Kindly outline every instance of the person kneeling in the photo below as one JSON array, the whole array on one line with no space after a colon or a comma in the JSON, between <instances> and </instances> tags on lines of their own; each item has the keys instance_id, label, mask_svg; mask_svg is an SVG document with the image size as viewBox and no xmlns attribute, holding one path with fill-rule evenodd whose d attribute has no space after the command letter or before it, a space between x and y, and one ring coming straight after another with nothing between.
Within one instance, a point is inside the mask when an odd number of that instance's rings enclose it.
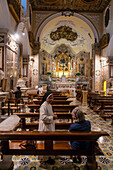
<instances>
[{"instance_id":1,"label":"person kneeling","mask_svg":"<svg viewBox=\"0 0 113 170\"><path fill-rule=\"evenodd\" d=\"M76 108L74 109L73 109L72 113L72 117L75 121L75 123L70 126L69 131L72 132L90 132L91 130L91 126L90 121L86 120L85 119L84 113L80 110ZM88 150L89 144L87 141L70 141L70 144L73 150ZM75 157L73 159L74 164L75 163L81 163L81 157L79 156Z\"/></svg>"}]
</instances>

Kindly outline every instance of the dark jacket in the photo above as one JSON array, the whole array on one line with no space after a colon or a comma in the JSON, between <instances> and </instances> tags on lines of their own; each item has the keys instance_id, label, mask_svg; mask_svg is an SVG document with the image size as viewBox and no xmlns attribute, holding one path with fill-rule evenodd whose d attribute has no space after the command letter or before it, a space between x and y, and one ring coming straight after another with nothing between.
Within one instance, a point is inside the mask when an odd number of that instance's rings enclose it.
<instances>
[{"instance_id":1,"label":"dark jacket","mask_svg":"<svg viewBox=\"0 0 113 170\"><path fill-rule=\"evenodd\" d=\"M80 122L76 122L70 126L69 131L72 132L90 132L91 130L91 126L90 121L86 120ZM85 150L88 150L88 146L89 146L87 141L82 141L84 142L80 141L70 141L72 149L75 150L81 150L79 149L83 150L81 149Z\"/></svg>"},{"instance_id":2,"label":"dark jacket","mask_svg":"<svg viewBox=\"0 0 113 170\"><path fill-rule=\"evenodd\" d=\"M16 90L16 91L11 93L15 94L15 98L18 98L16 99L21 98L21 90Z\"/></svg>"}]
</instances>

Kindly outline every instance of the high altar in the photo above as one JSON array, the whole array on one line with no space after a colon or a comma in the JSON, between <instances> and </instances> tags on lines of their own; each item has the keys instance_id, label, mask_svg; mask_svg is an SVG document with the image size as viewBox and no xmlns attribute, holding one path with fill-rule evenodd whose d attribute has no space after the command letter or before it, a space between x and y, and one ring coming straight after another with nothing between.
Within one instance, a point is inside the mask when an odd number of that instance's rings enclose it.
<instances>
[{"instance_id":1,"label":"high altar","mask_svg":"<svg viewBox=\"0 0 113 170\"><path fill-rule=\"evenodd\" d=\"M90 60L89 53L82 51L78 54L76 55L70 47L64 44L63 44L58 47L56 47L51 55L44 50L40 52L40 74L41 72L40 79L40 84L47 84L48 80L49 81L47 73L50 72L51 82L51 88L57 90L70 90L70 94L71 93L75 94L75 85L76 87L77 78L76 73L78 73L78 72L83 76L87 78L87 81L89 81L90 73L90 68L89 70L90 64Z\"/></svg>"}]
</instances>

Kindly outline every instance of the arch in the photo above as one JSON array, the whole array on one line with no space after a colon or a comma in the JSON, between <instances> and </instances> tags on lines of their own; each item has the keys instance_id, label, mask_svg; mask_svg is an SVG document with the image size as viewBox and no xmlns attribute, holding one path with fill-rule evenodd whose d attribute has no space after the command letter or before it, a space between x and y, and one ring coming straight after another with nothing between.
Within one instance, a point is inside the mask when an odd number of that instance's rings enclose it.
<instances>
[{"instance_id":1,"label":"arch","mask_svg":"<svg viewBox=\"0 0 113 170\"><path fill-rule=\"evenodd\" d=\"M62 16L62 13L60 12L55 14L54 14L46 18L44 22L43 22L38 29L36 28L35 32L36 38L35 38L37 42L38 38L38 36L39 38L42 30L48 22L52 20L57 17ZM92 30L93 33L95 38L97 41L98 43L99 39L99 34L92 22L87 18L84 16L80 14L76 13L74 13L74 16L82 20L87 23Z\"/></svg>"},{"instance_id":2,"label":"arch","mask_svg":"<svg viewBox=\"0 0 113 170\"><path fill-rule=\"evenodd\" d=\"M107 50L107 56L113 56L113 34L112 36L109 43Z\"/></svg>"}]
</instances>

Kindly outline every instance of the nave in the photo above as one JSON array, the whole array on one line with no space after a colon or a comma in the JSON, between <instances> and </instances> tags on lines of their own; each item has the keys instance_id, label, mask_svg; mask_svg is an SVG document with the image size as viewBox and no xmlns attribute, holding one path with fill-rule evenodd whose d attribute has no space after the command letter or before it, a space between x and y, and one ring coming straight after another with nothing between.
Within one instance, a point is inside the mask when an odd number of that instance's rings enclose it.
<instances>
[{"instance_id":1,"label":"nave","mask_svg":"<svg viewBox=\"0 0 113 170\"><path fill-rule=\"evenodd\" d=\"M70 98L74 101L69 105L74 104L79 105L79 107L82 111L86 113L85 118L91 121L91 130L94 131L105 131L111 136L107 136L101 137L98 141L99 147L100 147L104 155L96 156L96 160L98 165L98 168L96 169L109 170L113 169L113 128L111 124L111 120L104 121L98 114L93 111L88 107L83 107L79 101L74 98ZM80 170L84 169L84 166L86 162L86 157L84 156L82 156L82 162L81 164L73 163L69 156L64 156L58 155L55 159L55 165L44 165L43 162L41 168L39 163L38 156L26 155L19 155L17 156L13 156L12 159L14 163L14 169L17 170L21 170L32 169L30 170L36 169L40 169L40 170L44 169L48 169L50 170L55 169L62 170L69 169L73 170L76 169L80 169ZM26 108L26 112L29 112L29 108ZM28 123L30 121L29 118L27 119ZM61 120L62 122L66 120ZM69 98L68 100L70 100Z\"/></svg>"}]
</instances>

